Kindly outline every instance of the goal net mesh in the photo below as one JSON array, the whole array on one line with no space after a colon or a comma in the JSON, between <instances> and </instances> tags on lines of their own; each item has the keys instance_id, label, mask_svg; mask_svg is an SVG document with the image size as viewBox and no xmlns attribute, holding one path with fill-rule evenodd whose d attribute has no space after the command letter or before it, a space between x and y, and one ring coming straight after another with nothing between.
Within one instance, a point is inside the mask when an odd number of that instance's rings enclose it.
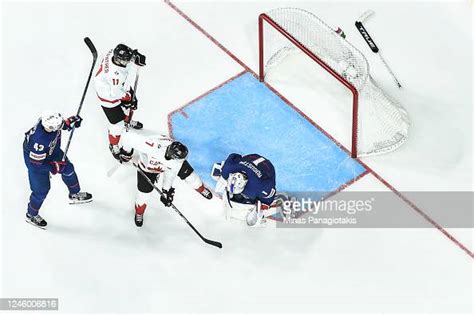
<instances>
[{"instance_id":1,"label":"goal net mesh","mask_svg":"<svg viewBox=\"0 0 474 315\"><path fill-rule=\"evenodd\" d=\"M351 135L357 138L357 156L364 156L384 153L395 150L405 142L408 136L409 122L408 114L401 104L391 97L380 88L370 74L368 61L360 51L324 22L312 13L296 8L278 8L265 13L269 17L285 31L286 35L295 39L334 71L347 80L358 91L357 134ZM265 31L264 42L264 50L265 74L276 69L279 63L290 54L301 53L301 49L292 44L288 39L274 31L270 33ZM269 29L271 25L265 25L265 29Z\"/></svg>"}]
</instances>

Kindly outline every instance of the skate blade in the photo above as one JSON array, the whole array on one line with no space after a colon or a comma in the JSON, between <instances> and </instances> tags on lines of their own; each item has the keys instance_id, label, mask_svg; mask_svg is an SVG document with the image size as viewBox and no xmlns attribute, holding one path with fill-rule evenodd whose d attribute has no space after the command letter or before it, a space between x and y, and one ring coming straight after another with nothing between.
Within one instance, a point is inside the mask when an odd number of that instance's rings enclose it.
<instances>
[{"instance_id":1,"label":"skate blade","mask_svg":"<svg viewBox=\"0 0 474 315\"><path fill-rule=\"evenodd\" d=\"M90 200L86 200L78 201L80 200L74 201L70 200L69 203L69 204L73 205L74 204L83 204L92 202L93 199L88 199Z\"/></svg>"},{"instance_id":2,"label":"skate blade","mask_svg":"<svg viewBox=\"0 0 474 315\"><path fill-rule=\"evenodd\" d=\"M25 219L25 223L26 222L33 226L43 230L46 230L47 226L42 227L35 224L29 220L27 219Z\"/></svg>"}]
</instances>

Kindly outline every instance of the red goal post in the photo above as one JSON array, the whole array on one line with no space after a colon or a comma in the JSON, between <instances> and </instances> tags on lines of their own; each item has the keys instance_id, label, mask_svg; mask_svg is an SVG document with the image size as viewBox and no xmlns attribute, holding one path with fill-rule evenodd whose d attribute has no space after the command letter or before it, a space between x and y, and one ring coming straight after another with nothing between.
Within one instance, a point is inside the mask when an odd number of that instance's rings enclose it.
<instances>
[{"instance_id":1,"label":"red goal post","mask_svg":"<svg viewBox=\"0 0 474 315\"><path fill-rule=\"evenodd\" d=\"M353 98L352 123L352 137L351 158L357 158L357 129L358 93L357 89L348 81L325 63L301 43L263 12L259 15L259 79L262 83L265 77L264 42L264 21L265 21L297 47L304 53L317 63L351 91Z\"/></svg>"},{"instance_id":2,"label":"red goal post","mask_svg":"<svg viewBox=\"0 0 474 315\"><path fill-rule=\"evenodd\" d=\"M349 90L352 95L351 157L355 158L359 156L378 154L393 151L406 141L409 122L408 117L403 107L381 90L370 75L368 63L363 54L312 13L296 8L279 8L259 15L259 81L264 81L267 62L271 62L274 56L282 51L278 51L270 58L265 61L266 46L265 23L294 46L279 55L284 55L290 49L297 50L303 53L314 61ZM359 105L362 99L367 112L363 114L359 112ZM361 140L361 117L368 126L362 125L365 138ZM371 115L377 117L380 121L368 116Z\"/></svg>"}]
</instances>

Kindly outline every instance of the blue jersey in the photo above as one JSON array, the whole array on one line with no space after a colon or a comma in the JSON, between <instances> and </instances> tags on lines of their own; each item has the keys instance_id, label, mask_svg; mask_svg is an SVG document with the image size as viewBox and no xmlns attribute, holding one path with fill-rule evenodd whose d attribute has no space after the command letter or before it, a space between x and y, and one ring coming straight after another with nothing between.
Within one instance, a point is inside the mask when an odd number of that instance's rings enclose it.
<instances>
[{"instance_id":1,"label":"blue jersey","mask_svg":"<svg viewBox=\"0 0 474 315\"><path fill-rule=\"evenodd\" d=\"M227 180L230 173L242 172L246 174L248 178L248 181L243 191L237 199L240 197L243 203L254 203L258 200L267 205L270 206L273 201L276 192L275 187L275 171L274 167L270 161L258 154L252 154L243 156L234 153L229 155L225 162L221 172L222 177Z\"/></svg>"},{"instance_id":2,"label":"blue jersey","mask_svg":"<svg viewBox=\"0 0 474 315\"><path fill-rule=\"evenodd\" d=\"M25 133L25 139L23 145L25 155L28 155L30 164L36 168L41 169L41 168L50 169L49 162L61 160L61 130L51 132L47 132L39 120L36 125L32 127L29 131Z\"/></svg>"}]
</instances>

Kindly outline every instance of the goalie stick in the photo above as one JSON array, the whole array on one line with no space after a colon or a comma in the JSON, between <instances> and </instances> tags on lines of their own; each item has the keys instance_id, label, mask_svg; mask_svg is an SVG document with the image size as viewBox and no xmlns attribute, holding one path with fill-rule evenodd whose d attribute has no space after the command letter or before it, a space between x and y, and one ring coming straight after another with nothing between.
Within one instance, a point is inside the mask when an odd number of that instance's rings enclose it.
<instances>
[{"instance_id":1,"label":"goalie stick","mask_svg":"<svg viewBox=\"0 0 474 315\"><path fill-rule=\"evenodd\" d=\"M378 55L386 69L392 77L399 89L400 88L402 87L400 83L391 69L383 57L379 49L370 35L363 25L363 22L369 18L369 17L375 13L371 10L367 10L359 17L355 23L355 25L357 29L368 45L372 51L374 53Z\"/></svg>"},{"instance_id":2,"label":"goalie stick","mask_svg":"<svg viewBox=\"0 0 474 315\"><path fill-rule=\"evenodd\" d=\"M93 59L91 67L87 81L84 89L77 113L76 115L79 115L81 111L83 104L91 79L97 58L98 56L97 51L94 45L91 40L87 37L85 37L84 40L85 43L88 47L91 53L92 53ZM62 161L65 161L69 148L75 129L74 125L72 129L70 132L69 137L62 159Z\"/></svg>"},{"instance_id":3,"label":"goalie stick","mask_svg":"<svg viewBox=\"0 0 474 315\"><path fill-rule=\"evenodd\" d=\"M220 248L222 248L222 243L216 241L210 240L202 236L201 234L189 221L177 208L174 204L171 204L171 208L176 212L201 239L201 240L210 245ZM153 188L155 190L161 195L159 196L163 196L163 195L162 191L158 188L152 182L146 175L143 170L140 169L138 165L134 163L135 164L133 164L138 171L146 180Z\"/></svg>"}]
</instances>

